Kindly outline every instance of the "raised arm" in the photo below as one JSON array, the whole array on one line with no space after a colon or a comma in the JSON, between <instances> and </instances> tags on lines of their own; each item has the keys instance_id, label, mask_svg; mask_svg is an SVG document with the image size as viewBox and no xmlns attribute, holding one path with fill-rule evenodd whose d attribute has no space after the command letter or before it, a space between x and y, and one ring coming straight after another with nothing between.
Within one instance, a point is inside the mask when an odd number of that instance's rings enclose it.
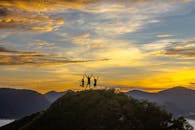
<instances>
[{"instance_id":1,"label":"raised arm","mask_svg":"<svg viewBox=\"0 0 195 130\"><path fill-rule=\"evenodd\" d=\"M85 73L85 77L87 77L88 79L88 77Z\"/></svg>"}]
</instances>

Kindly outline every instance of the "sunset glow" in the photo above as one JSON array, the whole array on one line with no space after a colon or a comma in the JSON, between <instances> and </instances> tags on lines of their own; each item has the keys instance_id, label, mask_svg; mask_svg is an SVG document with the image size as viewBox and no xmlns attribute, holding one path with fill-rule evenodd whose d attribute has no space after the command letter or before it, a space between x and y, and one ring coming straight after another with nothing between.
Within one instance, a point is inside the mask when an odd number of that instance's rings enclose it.
<instances>
[{"instance_id":1,"label":"sunset glow","mask_svg":"<svg viewBox=\"0 0 195 130\"><path fill-rule=\"evenodd\" d=\"M100 79L97 85L121 88L123 90L140 89L152 92L177 86L183 86L194 89L195 87L195 21L195 0L110 0L108 1L102 0L9 0L0 0L0 88L6 87L30 89L36 90L43 93L52 90L61 91L69 89L77 90L80 89L80 81L84 73L99 75Z\"/></svg>"}]
</instances>

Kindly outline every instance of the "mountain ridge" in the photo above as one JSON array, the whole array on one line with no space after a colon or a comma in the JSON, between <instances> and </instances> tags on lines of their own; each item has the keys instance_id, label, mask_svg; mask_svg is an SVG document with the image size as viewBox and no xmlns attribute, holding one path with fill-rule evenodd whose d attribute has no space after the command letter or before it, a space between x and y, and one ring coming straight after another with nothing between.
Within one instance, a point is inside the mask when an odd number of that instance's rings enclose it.
<instances>
[{"instance_id":1,"label":"mountain ridge","mask_svg":"<svg viewBox=\"0 0 195 130\"><path fill-rule=\"evenodd\" d=\"M37 92L32 90L22 89L3 88L0 88L0 118L11 119L21 118L22 117L45 109L49 107L50 104L48 100L41 94Z\"/></svg>"},{"instance_id":2,"label":"mountain ridge","mask_svg":"<svg viewBox=\"0 0 195 130\"><path fill-rule=\"evenodd\" d=\"M35 112L44 110L44 109L48 108L48 106L68 92L73 91L71 90L67 90L62 92L50 91L44 94L39 93L35 91L26 89L20 89L4 88L0 88L0 118L4 118L9 119L19 118ZM192 100L195 98L195 90L179 86L163 90L155 93L147 92L140 90L133 90L126 92L127 95L139 100L146 100L157 103L159 105L163 107L167 110L172 113L176 116L183 115L187 116L194 117L193 115L195 112L195 101ZM13 106L17 106L16 108ZM8 92L13 92L11 93Z\"/></svg>"},{"instance_id":3,"label":"mountain ridge","mask_svg":"<svg viewBox=\"0 0 195 130\"><path fill-rule=\"evenodd\" d=\"M182 115L186 115L187 116L193 113L195 113L195 101L193 100L195 97L195 90L194 90L187 88L179 86L168 89L164 90L163 90L159 92L153 93L144 92L144 91L139 92L135 91L131 91L127 92L127 95L139 100L148 100L152 102L154 102L158 104L163 107L165 107L168 111L172 113L176 116Z\"/></svg>"}]
</instances>

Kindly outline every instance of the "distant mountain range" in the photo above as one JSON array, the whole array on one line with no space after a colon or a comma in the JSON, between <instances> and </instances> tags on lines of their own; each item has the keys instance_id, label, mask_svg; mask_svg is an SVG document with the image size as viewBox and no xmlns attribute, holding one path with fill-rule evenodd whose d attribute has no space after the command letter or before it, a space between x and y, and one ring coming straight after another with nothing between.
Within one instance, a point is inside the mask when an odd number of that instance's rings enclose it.
<instances>
[{"instance_id":1,"label":"distant mountain range","mask_svg":"<svg viewBox=\"0 0 195 130\"><path fill-rule=\"evenodd\" d=\"M61 92L51 91L43 95L46 97L48 101L52 103L65 94L70 91L72 90L66 90L68 91Z\"/></svg>"},{"instance_id":2,"label":"distant mountain range","mask_svg":"<svg viewBox=\"0 0 195 130\"><path fill-rule=\"evenodd\" d=\"M0 91L0 118L5 119L13 119L20 118L27 115L43 110L49 107L50 103L46 98L45 96L35 91L29 90L10 89L8 88L1 88Z\"/></svg>"},{"instance_id":3,"label":"distant mountain range","mask_svg":"<svg viewBox=\"0 0 195 130\"><path fill-rule=\"evenodd\" d=\"M65 94L69 91L71 91L71 90L60 92L51 91L45 94L41 94L35 91L29 90L11 89L5 88L1 88L0 91L0 120L1 118L10 119L16 119L25 116L29 115L36 112L41 111L48 108L51 104L52 103ZM194 119L195 119L195 90L188 89L183 87L176 87L174 88L169 89L155 93L150 93L138 90L133 90L126 93L127 95L139 100L148 100L156 103L163 107L167 110L172 113L176 116L182 115L184 116L188 116Z\"/></svg>"},{"instance_id":4,"label":"distant mountain range","mask_svg":"<svg viewBox=\"0 0 195 130\"><path fill-rule=\"evenodd\" d=\"M176 87L174 88L173 88L161 91L157 93L150 93L138 90L135 90L127 92L127 95L139 100L146 100L157 103L158 104L163 107L168 111L172 113L176 116L182 115L183 116L190 116L192 117L195 113L195 90L188 89L183 87Z\"/></svg>"},{"instance_id":5,"label":"distant mountain range","mask_svg":"<svg viewBox=\"0 0 195 130\"><path fill-rule=\"evenodd\" d=\"M17 119L43 110L48 108L51 104L52 103L62 96L67 93L67 91L61 92L59 92L51 91L45 94L42 94L32 90L19 89L5 88L0 88L0 119ZM68 91L70 91L69 89Z\"/></svg>"}]
</instances>

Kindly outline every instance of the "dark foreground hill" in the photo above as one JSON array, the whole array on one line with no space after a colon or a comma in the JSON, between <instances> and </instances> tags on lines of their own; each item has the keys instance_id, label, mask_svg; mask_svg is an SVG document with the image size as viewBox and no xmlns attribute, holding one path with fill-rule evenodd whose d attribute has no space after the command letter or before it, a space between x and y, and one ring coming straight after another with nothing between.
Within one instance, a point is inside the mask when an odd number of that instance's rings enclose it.
<instances>
[{"instance_id":1,"label":"dark foreground hill","mask_svg":"<svg viewBox=\"0 0 195 130\"><path fill-rule=\"evenodd\" d=\"M127 92L128 95L136 99L141 100L139 99L146 100L147 100L151 102L154 102L163 107L169 112L173 113L176 116L188 116L186 117L195 119L195 90L190 89L183 87L175 87L173 88L164 90L157 93L150 93L137 90L135 90ZM52 91L45 94L45 95L49 101L53 102L65 94L68 91L62 92L58 92Z\"/></svg>"},{"instance_id":2,"label":"dark foreground hill","mask_svg":"<svg viewBox=\"0 0 195 130\"><path fill-rule=\"evenodd\" d=\"M129 91L127 94L132 97L136 99L142 99L157 103L158 104L164 107L165 107L166 110L172 113L177 116L180 115L193 115L194 112L195 114L195 90L188 89L183 87L176 87L174 88L173 88L158 92L159 93L149 93L137 90Z\"/></svg>"},{"instance_id":3,"label":"dark foreground hill","mask_svg":"<svg viewBox=\"0 0 195 130\"><path fill-rule=\"evenodd\" d=\"M14 119L22 117L36 112L41 111L47 108L50 104L48 100L41 94L31 90L21 90L17 89L1 88L0 91L0 118L6 119L4 118L13 119Z\"/></svg>"},{"instance_id":4,"label":"dark foreground hill","mask_svg":"<svg viewBox=\"0 0 195 130\"><path fill-rule=\"evenodd\" d=\"M173 119L171 115L154 104L144 101L145 102L140 101L130 98L123 93L116 93L112 90L87 90L89 91L75 92L69 92L51 105L50 108L45 111L38 113L34 114L30 116L14 122L8 125L1 127L0 130L192 130L192 129L185 120L184 118Z\"/></svg>"}]
</instances>

